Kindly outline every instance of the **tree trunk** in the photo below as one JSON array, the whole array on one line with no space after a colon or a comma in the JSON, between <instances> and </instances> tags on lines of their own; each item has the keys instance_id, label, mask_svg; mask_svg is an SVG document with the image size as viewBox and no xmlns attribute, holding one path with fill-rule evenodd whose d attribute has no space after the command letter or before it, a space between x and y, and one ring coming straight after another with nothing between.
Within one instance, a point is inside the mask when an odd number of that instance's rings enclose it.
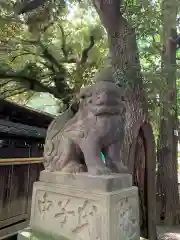
<instances>
[{"instance_id":1,"label":"tree trunk","mask_svg":"<svg viewBox=\"0 0 180 240\"><path fill-rule=\"evenodd\" d=\"M179 196L178 188L177 165L177 138L174 134L174 129L176 129L176 114L171 115L168 111L164 105L162 110L161 117L164 116L162 120L161 118L160 124L157 153L158 168L157 179L157 201L158 210L157 208L158 216L158 222L162 222L166 224L166 225L170 225L179 224L180 222Z\"/></svg>"},{"instance_id":2,"label":"tree trunk","mask_svg":"<svg viewBox=\"0 0 180 240\"><path fill-rule=\"evenodd\" d=\"M146 184L146 185L139 182L135 182L139 189L140 202L143 206L139 209L146 209L140 211L141 216L145 215L141 228L141 236L152 240L156 240L155 215L155 162L154 150L152 129L148 123L147 106L143 91L142 77L140 71L141 70L140 66L138 50L136 40L135 31L123 16L120 11L120 0L114 0L109 1L105 0L94 0L93 3L103 24L107 31L109 42L109 50L111 59L111 63L114 69L114 77L124 90L125 94L126 117L125 130L126 134L124 138L124 143L120 151L120 158L124 160L135 179L137 179L138 171L136 167L140 162L144 162L145 167L144 168L143 180ZM145 134L142 141L141 134ZM148 148L152 150L150 154ZM150 133L150 139L147 138ZM141 147L138 145L141 141ZM141 181L139 177L137 181Z\"/></svg>"},{"instance_id":3,"label":"tree trunk","mask_svg":"<svg viewBox=\"0 0 180 240\"><path fill-rule=\"evenodd\" d=\"M164 0L162 6L162 16L163 28L162 41L167 51L162 55L162 76L167 88L166 92L162 94L161 99L163 104L161 109L160 118L160 123L158 140L157 153L158 168L157 177L157 202L158 222L163 221L167 225L180 224L179 194L178 189L177 164L177 146L178 138L175 133L178 128L177 123L176 82L176 45L171 40L167 40L171 37L176 38L176 22L177 8L175 2L170 3L168 0Z\"/></svg>"}]
</instances>

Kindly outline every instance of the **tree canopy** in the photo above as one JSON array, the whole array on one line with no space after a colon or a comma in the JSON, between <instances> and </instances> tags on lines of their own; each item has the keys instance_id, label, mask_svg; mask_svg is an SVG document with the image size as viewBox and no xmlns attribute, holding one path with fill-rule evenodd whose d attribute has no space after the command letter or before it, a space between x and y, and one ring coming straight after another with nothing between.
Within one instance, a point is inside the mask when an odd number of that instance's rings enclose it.
<instances>
[{"instance_id":1,"label":"tree canopy","mask_svg":"<svg viewBox=\"0 0 180 240\"><path fill-rule=\"evenodd\" d=\"M51 94L55 97L62 100L64 103L68 103L83 84L88 84L96 70L103 64L103 57L107 51L104 31L99 22L97 15L93 19L93 16L85 14L85 9L81 9L76 4L72 15L71 8L63 11L58 11L55 15L47 24L43 22L43 26L38 35L33 31L32 33L28 24L24 21L20 22L16 19L11 19L11 23L6 23L8 15L1 30L2 39L1 44L0 68L1 88L1 92L2 96L7 97L17 94L27 92L46 92ZM79 9L83 17L79 20L77 17ZM91 26L88 21L92 22Z\"/></svg>"},{"instance_id":2,"label":"tree canopy","mask_svg":"<svg viewBox=\"0 0 180 240\"><path fill-rule=\"evenodd\" d=\"M26 1L10 1L1 1L0 24L1 47L0 50L0 86L1 96L5 98L21 96L28 98L32 96L35 92L43 92L51 94L65 104L69 104L69 102L76 94L83 85L90 84L96 71L106 63L106 57L108 53L106 32L101 23L95 10L91 4L85 2L67 1L49 1L40 5L27 13L23 9L28 6ZM160 20L161 10L161 2L157 1L153 3L151 1L135 2L126 0L122 6L122 10L133 26L136 30L139 51L144 84L149 104L149 111L156 124L160 103L159 96L166 91L166 87L161 76L161 57L162 45L160 40L161 26ZM179 78L177 78L177 86L179 83ZM177 51L177 58L179 53Z\"/></svg>"}]
</instances>

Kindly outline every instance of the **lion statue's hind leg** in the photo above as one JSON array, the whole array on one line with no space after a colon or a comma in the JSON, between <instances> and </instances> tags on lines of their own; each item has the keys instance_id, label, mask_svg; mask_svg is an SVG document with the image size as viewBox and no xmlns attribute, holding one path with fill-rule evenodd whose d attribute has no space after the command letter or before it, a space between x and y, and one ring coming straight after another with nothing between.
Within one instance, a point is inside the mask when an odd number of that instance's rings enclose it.
<instances>
[{"instance_id":1,"label":"lion statue's hind leg","mask_svg":"<svg viewBox=\"0 0 180 240\"><path fill-rule=\"evenodd\" d=\"M86 166L84 161L83 156L80 149L72 140L68 138L63 136L61 140L61 141L59 141L58 151L56 155L51 163L52 172L53 171L59 171L68 173L85 172L86 170ZM64 145L61 143L62 142L64 143Z\"/></svg>"},{"instance_id":2,"label":"lion statue's hind leg","mask_svg":"<svg viewBox=\"0 0 180 240\"><path fill-rule=\"evenodd\" d=\"M80 148L76 145L74 145L73 148L73 152L71 153L71 157L72 161L71 159L66 166L62 169L62 172L71 173L87 172L87 166L86 166L83 153L82 153ZM72 147L71 150L72 152ZM73 154L74 151L74 156Z\"/></svg>"},{"instance_id":3,"label":"lion statue's hind leg","mask_svg":"<svg viewBox=\"0 0 180 240\"><path fill-rule=\"evenodd\" d=\"M98 142L93 138L88 136L88 138L80 143L80 147L84 155L85 162L89 173L93 175L105 175L110 174L112 173L111 169L107 167L105 163L102 161L101 152L101 147L100 147Z\"/></svg>"}]
</instances>

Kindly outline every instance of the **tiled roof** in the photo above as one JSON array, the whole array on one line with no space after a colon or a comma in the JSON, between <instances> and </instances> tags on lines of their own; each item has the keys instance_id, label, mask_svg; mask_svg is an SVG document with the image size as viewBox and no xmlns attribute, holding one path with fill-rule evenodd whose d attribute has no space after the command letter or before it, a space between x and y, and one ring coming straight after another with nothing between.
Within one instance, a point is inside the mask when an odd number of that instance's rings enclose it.
<instances>
[{"instance_id":1,"label":"tiled roof","mask_svg":"<svg viewBox=\"0 0 180 240\"><path fill-rule=\"evenodd\" d=\"M14 122L1 119L0 120L0 133L4 133L10 135L23 136L37 138L45 138L46 134L46 129L44 128L40 128L32 126L22 124L18 123L14 123Z\"/></svg>"}]
</instances>

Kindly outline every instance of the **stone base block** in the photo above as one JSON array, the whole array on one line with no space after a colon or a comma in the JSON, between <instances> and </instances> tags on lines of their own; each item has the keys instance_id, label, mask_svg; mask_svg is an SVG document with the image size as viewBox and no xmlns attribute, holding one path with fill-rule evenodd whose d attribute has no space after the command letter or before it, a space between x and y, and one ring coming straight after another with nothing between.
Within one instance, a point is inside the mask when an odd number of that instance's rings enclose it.
<instances>
[{"instance_id":1,"label":"stone base block","mask_svg":"<svg viewBox=\"0 0 180 240\"><path fill-rule=\"evenodd\" d=\"M42 172L39 182L34 183L31 218L30 225L33 231L41 232L49 236L54 236L60 238L72 240L140 240L139 229L139 218L138 195L137 187L131 187L131 176L127 174L121 174L109 176L90 176L86 174L74 174L52 173ZM66 182L62 180L66 178Z\"/></svg>"}]
</instances>

